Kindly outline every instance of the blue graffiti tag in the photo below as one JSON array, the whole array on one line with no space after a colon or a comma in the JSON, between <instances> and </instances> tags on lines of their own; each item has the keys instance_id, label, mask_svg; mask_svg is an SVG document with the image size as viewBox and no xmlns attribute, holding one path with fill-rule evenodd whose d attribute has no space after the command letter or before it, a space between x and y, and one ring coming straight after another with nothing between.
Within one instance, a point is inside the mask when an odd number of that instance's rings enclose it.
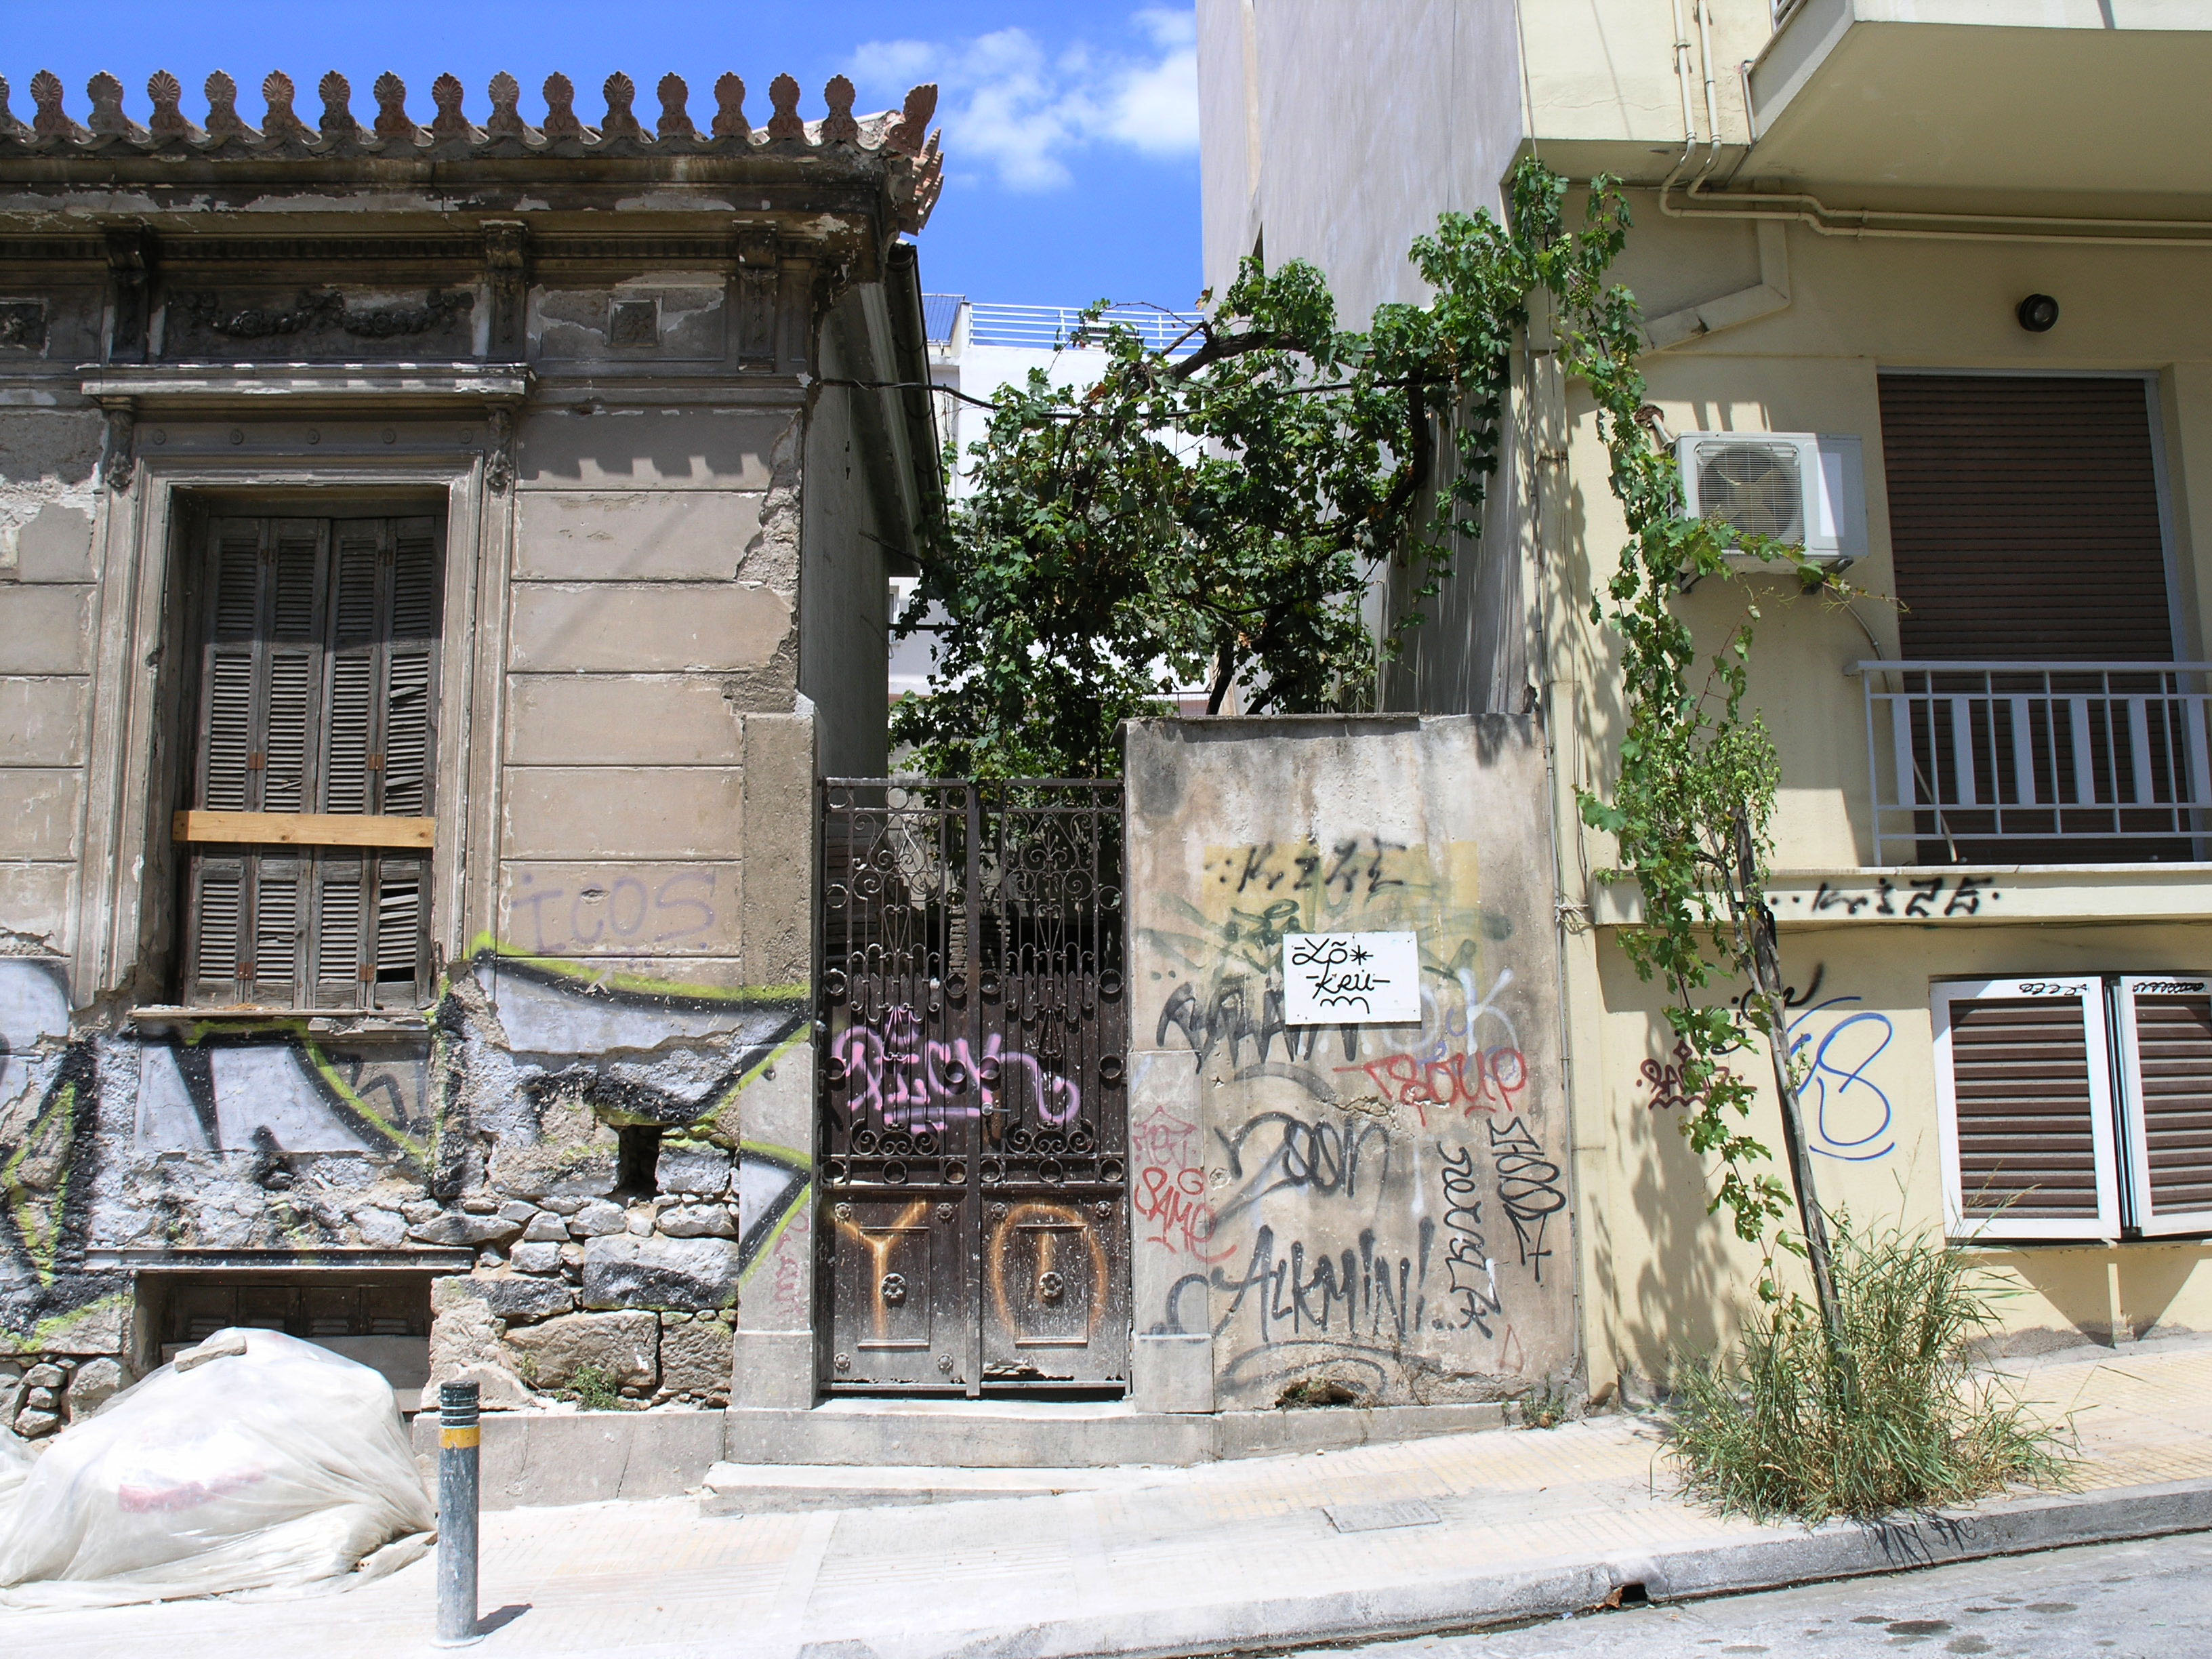
<instances>
[{"instance_id":1,"label":"blue graffiti tag","mask_svg":"<svg viewBox=\"0 0 2212 1659\"><path fill-rule=\"evenodd\" d=\"M1787 1034L1792 1059L1810 1061L1802 1090L1814 1125L1813 1151L1844 1161L1874 1161L1894 1150L1894 1139L1888 1138L1893 1115L1889 1097L1865 1073L1892 1042L1894 1030L1887 1015L1866 1008L1841 1017L1818 1039L1808 1025L1815 1017L1863 1000L1855 995L1831 998L1802 1012L1790 1023ZM1830 1127L1831 1109L1844 1118L1846 1128L1868 1124L1864 1133L1848 1139ZM1872 1042L1862 1055L1856 1051Z\"/></svg>"}]
</instances>

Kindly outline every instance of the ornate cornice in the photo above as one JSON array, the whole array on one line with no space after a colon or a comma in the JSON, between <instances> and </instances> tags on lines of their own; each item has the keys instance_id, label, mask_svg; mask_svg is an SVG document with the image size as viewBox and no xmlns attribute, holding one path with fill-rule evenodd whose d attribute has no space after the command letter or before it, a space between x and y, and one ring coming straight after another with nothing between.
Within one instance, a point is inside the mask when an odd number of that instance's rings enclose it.
<instances>
[{"instance_id":1,"label":"ornate cornice","mask_svg":"<svg viewBox=\"0 0 2212 1659\"><path fill-rule=\"evenodd\" d=\"M331 161L374 161L363 174L389 182L393 161L437 164L436 177L450 179L453 163L544 160L571 164L614 158L705 157L807 162L806 177L822 169L876 175L888 192L900 229L919 231L936 202L943 180L940 134L926 131L938 98L934 84L911 89L900 110L855 117L852 82L838 75L823 89L828 114L811 122L799 114L799 85L781 75L769 88L772 113L765 129L753 129L744 111L745 83L730 73L714 86L715 112L703 131L690 116L685 82L671 73L656 83L657 114L639 115L635 86L625 74L610 76L601 88L606 110L597 126L586 125L574 107L574 85L556 73L544 86L549 112L542 127L529 126L518 113L519 84L504 72L490 82L491 114L479 127L465 112L462 83L447 74L431 90L437 113L426 129L407 112L405 83L387 72L373 88L378 112L367 126L354 117L347 79L332 71L317 85L323 108L313 126L293 108L296 90L289 76L273 72L262 83L267 113L258 129L237 113L235 82L220 70L206 79L207 125L202 129L180 112L181 83L166 70L149 79L151 116L142 126L125 111L122 83L105 72L91 80L89 125L70 116L59 78L43 70L31 82L36 115L27 125L9 109L7 82L0 78L0 163L15 156L99 162L103 177L112 180L115 162L136 157L185 158L228 167L246 163L311 164L318 179L328 178ZM77 170L66 168L53 182L82 185Z\"/></svg>"}]
</instances>

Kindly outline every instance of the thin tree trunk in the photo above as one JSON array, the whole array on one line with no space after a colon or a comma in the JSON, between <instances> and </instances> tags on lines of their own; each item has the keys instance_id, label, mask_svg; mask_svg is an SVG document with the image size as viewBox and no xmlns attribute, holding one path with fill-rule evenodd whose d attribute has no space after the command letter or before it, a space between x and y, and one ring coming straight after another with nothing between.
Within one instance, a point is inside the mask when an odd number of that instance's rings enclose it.
<instances>
[{"instance_id":1,"label":"thin tree trunk","mask_svg":"<svg viewBox=\"0 0 2212 1659\"><path fill-rule=\"evenodd\" d=\"M1846 1347L1824 1212L1820 1206L1798 1091L1791 1071L1788 1045L1786 992L1780 971L1776 924L1759 879L1759 865L1747 818L1738 813L1734 823L1736 881L1750 924L1753 988L1766 1018L1771 1059L1781 1109L1785 1152L1796 1194L1817 1303L1830 1341L1832 1355L1849 1382Z\"/></svg>"},{"instance_id":2,"label":"thin tree trunk","mask_svg":"<svg viewBox=\"0 0 2212 1659\"><path fill-rule=\"evenodd\" d=\"M1206 712L1209 716L1218 715L1233 682L1235 659L1224 653L1218 660L1218 670L1209 695Z\"/></svg>"}]
</instances>

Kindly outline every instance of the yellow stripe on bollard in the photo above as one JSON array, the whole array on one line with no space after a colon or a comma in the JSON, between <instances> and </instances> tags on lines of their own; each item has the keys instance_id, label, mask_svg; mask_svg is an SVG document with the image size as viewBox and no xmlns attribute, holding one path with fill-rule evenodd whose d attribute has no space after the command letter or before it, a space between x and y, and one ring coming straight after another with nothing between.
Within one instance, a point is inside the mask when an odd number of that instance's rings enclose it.
<instances>
[{"instance_id":1,"label":"yellow stripe on bollard","mask_svg":"<svg viewBox=\"0 0 2212 1659\"><path fill-rule=\"evenodd\" d=\"M480 1426L471 1425L465 1427L441 1427L440 1443L442 1449L475 1449L480 1445Z\"/></svg>"}]
</instances>

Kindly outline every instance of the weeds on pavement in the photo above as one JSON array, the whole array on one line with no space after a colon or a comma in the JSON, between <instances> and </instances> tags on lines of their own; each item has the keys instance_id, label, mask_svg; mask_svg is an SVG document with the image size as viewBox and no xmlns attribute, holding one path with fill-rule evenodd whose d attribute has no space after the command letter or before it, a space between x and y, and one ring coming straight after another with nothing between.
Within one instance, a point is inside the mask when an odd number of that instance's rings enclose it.
<instances>
[{"instance_id":1,"label":"weeds on pavement","mask_svg":"<svg viewBox=\"0 0 2212 1659\"><path fill-rule=\"evenodd\" d=\"M1833 1239L1842 1341L1832 1343L1815 1308L1793 1294L1762 1304L1752 1316L1736 1352L1677 1367L1669 1439L1692 1493L1721 1509L1763 1519L1791 1515L1813 1524L1835 1516L1861 1518L1972 1500L2014 1485L2063 1486L2069 1470L2069 1431L2039 1423L2001 1381L1972 1366L1970 1345L1996 1325L1976 1267L1938 1237L1891 1229L1863 1232L1838 1216Z\"/></svg>"}]
</instances>

